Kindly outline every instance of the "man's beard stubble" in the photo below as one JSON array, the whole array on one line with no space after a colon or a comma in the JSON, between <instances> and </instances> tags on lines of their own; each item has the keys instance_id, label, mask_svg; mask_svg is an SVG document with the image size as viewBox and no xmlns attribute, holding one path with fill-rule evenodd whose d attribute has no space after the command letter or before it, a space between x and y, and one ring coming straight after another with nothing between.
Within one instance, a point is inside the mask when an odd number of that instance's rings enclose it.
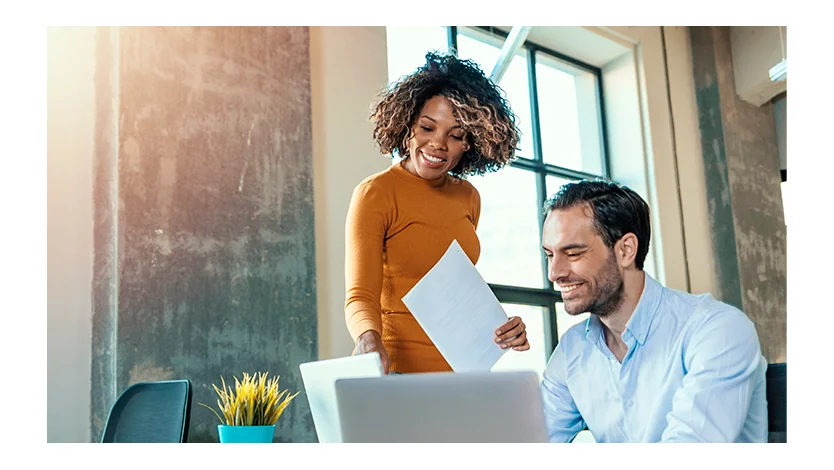
<instances>
[{"instance_id":1,"label":"man's beard stubble","mask_svg":"<svg viewBox=\"0 0 834 470\"><path fill-rule=\"evenodd\" d=\"M617 267L616 258L612 250L609 257L601 271L595 291L591 292L592 302L590 306L584 305L581 312L567 312L574 315L589 312L600 317L605 317L615 312L620 306L624 299L624 287L623 278Z\"/></svg>"}]
</instances>

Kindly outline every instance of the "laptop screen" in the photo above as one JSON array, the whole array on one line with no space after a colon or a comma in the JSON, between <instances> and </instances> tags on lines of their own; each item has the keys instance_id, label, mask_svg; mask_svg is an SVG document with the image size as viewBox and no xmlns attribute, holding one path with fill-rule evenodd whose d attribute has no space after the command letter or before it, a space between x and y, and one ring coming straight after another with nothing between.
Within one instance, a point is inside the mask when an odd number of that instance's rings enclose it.
<instances>
[{"instance_id":1,"label":"laptop screen","mask_svg":"<svg viewBox=\"0 0 834 470\"><path fill-rule=\"evenodd\" d=\"M341 379L336 381L336 390L343 442L426 442L437 443L548 442L537 373L530 371L503 371L499 372L456 372L409 374L371 378Z\"/></svg>"}]
</instances>

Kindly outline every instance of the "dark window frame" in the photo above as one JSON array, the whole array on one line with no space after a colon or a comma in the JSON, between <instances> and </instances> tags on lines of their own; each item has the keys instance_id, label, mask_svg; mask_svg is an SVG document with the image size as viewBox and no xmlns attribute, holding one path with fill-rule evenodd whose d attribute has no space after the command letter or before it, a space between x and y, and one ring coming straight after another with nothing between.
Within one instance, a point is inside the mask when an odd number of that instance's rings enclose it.
<instances>
[{"instance_id":1,"label":"dark window frame","mask_svg":"<svg viewBox=\"0 0 834 470\"><path fill-rule=\"evenodd\" d=\"M604 104L602 72L599 68L551 49L526 40L522 46L527 51L528 83L530 98L531 122L533 146L533 158L517 157L510 166L536 173L539 231L541 232L545 218L542 212L543 205L546 198L546 176L553 176L568 180L591 179L601 177L610 178L610 168L608 144L608 136ZM542 146L536 71L536 58L540 53L568 63L573 66L591 73L596 77L597 113L599 117L603 174L593 174L562 167L544 162ZM534 288L488 283L499 302L513 304L544 307L547 312L545 321L546 349L548 358L558 343L559 333L556 317L556 304L562 302L561 293L555 289L547 274L547 260L543 250L541 254L543 276L545 288ZM509 32L488 26L465 27L503 39L508 38ZM458 26L447 26L448 48L457 55L457 37L460 32Z\"/></svg>"}]
</instances>

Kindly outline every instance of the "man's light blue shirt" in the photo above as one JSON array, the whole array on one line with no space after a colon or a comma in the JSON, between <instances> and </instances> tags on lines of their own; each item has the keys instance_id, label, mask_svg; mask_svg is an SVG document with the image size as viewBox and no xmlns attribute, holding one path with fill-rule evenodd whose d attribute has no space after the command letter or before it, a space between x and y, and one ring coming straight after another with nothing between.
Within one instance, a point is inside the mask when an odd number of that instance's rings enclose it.
<instances>
[{"instance_id":1,"label":"man's light blue shirt","mask_svg":"<svg viewBox=\"0 0 834 470\"><path fill-rule=\"evenodd\" d=\"M767 413L765 389L766 361L762 355L755 327L743 312L706 294L693 295L664 287L645 273L645 286L639 302L622 335L628 350L621 364L606 345L602 325L597 315L591 315L585 323L576 325L566 332L549 360L541 385L546 420L550 442L569 442L587 426L597 442L767 442Z\"/></svg>"}]
</instances>

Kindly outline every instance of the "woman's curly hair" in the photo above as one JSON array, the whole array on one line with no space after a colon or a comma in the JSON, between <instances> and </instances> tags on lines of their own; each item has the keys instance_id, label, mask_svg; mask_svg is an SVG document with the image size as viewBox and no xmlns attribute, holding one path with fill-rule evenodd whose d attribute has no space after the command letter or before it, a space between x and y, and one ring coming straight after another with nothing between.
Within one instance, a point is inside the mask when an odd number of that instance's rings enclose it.
<instances>
[{"instance_id":1,"label":"woman's curly hair","mask_svg":"<svg viewBox=\"0 0 834 470\"><path fill-rule=\"evenodd\" d=\"M457 59L454 55L430 52L426 54L426 63L413 73L402 78L390 88L382 92L374 107L370 118L374 125L373 136L382 153L406 157L408 153L408 141L418 114L427 100L439 95L448 99L453 105L453 113L466 134L469 147L450 174L460 177L471 175L480 175L500 169L513 159L520 139L520 131L517 126L516 118L508 102L502 95L502 90L489 79L474 61Z\"/></svg>"}]
</instances>

